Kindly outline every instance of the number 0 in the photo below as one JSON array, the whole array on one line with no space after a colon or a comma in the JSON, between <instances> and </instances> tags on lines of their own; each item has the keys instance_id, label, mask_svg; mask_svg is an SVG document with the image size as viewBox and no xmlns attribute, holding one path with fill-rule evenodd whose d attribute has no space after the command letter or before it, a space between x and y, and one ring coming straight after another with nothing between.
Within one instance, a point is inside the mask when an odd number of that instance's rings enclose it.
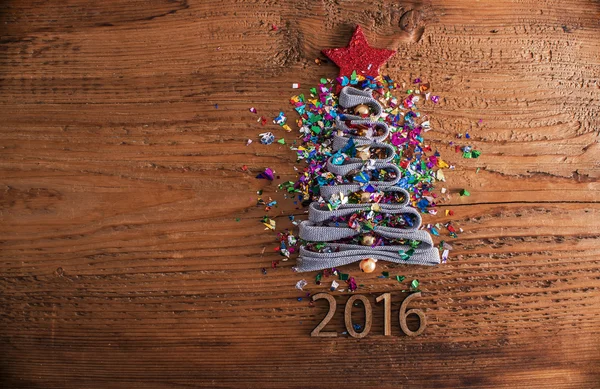
<instances>
[{"instance_id":1,"label":"number 0","mask_svg":"<svg viewBox=\"0 0 600 389\"><path fill-rule=\"evenodd\" d=\"M345 324L348 334L356 338L362 338L366 336L370 331L372 322L372 310L371 305L369 301L365 296L361 295L354 295L348 299L345 308ZM351 317L353 304L355 300L360 300L363 304L365 312L365 323L363 331L359 333L355 331L353 326Z\"/></svg>"}]
</instances>

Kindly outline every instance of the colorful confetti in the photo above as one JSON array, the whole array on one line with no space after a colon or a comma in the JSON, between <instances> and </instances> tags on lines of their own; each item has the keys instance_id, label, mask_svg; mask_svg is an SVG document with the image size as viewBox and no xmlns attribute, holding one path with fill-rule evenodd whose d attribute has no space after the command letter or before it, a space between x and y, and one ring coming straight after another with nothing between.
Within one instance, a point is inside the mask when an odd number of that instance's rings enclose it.
<instances>
[{"instance_id":1,"label":"colorful confetti","mask_svg":"<svg viewBox=\"0 0 600 389\"><path fill-rule=\"evenodd\" d=\"M441 96L431 94L431 85L421 78L414 78L409 83L397 82L387 76L378 76L378 69L393 52L371 48L367 43L361 31L358 27L352 40L359 46L323 51L342 68L337 79L322 78L318 86L290 98L291 107L300 117L289 125L287 116L282 110L272 121L286 132L292 132L295 123L299 130L299 138L289 145L301 167L293 167L298 173L298 179L279 183L277 188L284 193L285 198L292 199L299 209L313 201L320 202L330 210L334 210L345 204L375 203L372 209L337 218L330 221L359 231L363 235L339 240L339 243L357 244L361 238L379 226L398 228L409 228L416 221L405 215L391 215L380 212L379 204L385 204L400 200L378 191L369 184L374 181L398 180L398 186L407 190L410 195L409 203L423 214L437 215L439 202L450 199L451 193L447 188L441 188L441 194L435 192L435 183L446 181L444 169L454 169L453 165L448 164L423 136L433 127L428 115L420 113L419 106L423 104L439 104ZM380 150L354 142L354 137L375 136L376 129L350 125L347 133L340 133L335 120L344 120L344 115L357 114L368 116L369 112L344 111L338 104L337 90L346 85L371 90L383 109L377 120L388 125L391 134L381 143L392 148L395 154L389 157L401 172L374 168L374 161L385 157ZM325 252L327 245L320 242L305 242L295 237L290 230L278 234L280 244L276 249L285 261L298 251L300 245L317 252ZM398 251L398 255L403 261L411 258L419 242L378 237L367 244L372 247L397 244L410 245L411 249ZM456 237L462 229L448 221L444 223L430 224L425 227L432 235ZM349 291L354 291L359 287L354 277L333 269L320 272L315 277L315 284L322 284L324 277L335 275L347 284ZM360 184L360 192L336 194L325 200L321 197L321 188L341 184ZM351 159L363 163L365 167L342 176L332 174L327 167L328 160L334 165L344 165ZM466 159L478 159L482 153L469 145L456 145L454 149ZM285 145L293 141L282 138L276 141L272 131L259 134L262 144L268 145L276 142ZM333 152L333 138L335 134L348 136L350 140L337 152ZM439 247L444 264L448 259L451 247L442 241ZM261 220L267 229L275 231L275 221L266 216ZM273 171L268 168L256 178L274 180ZM259 203L268 211L278 203L259 199ZM368 57L376 60L360 67L353 61ZM332 280L330 291L340 290L338 281ZM411 281L411 290L418 290L419 280ZM447 217L454 215L451 210L439 211ZM295 226L300 222L292 215L288 218ZM295 287L302 289L307 283L302 279ZM467 189L461 189L460 196L471 196ZM383 272L379 278L390 278L389 272ZM292 83L292 89L300 89L300 83ZM465 132L464 139L472 139L472 134ZM395 280L402 282L406 277L398 275ZM264 126L267 120L260 116L259 122ZM327 61L315 59L317 65ZM257 115L257 110L253 107L249 111ZM456 137L462 140L463 134Z\"/></svg>"}]
</instances>

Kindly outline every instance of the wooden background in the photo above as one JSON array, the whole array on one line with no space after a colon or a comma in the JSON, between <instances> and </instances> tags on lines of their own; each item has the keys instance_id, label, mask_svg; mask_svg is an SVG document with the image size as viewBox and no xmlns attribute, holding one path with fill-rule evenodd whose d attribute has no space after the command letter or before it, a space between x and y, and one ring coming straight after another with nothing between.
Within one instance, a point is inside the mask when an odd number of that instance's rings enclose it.
<instances>
[{"instance_id":1,"label":"wooden background","mask_svg":"<svg viewBox=\"0 0 600 389\"><path fill-rule=\"evenodd\" d=\"M5 0L0 3L0 388L333 388L337 387L410 388L600 388L600 145L598 141L600 98L600 2L588 0L445 1L441 2L224 0L218 2L194 0ZM365 339L316 339L308 336L327 311L323 301L312 307L294 285L301 277L308 280L307 294L323 291L310 275L292 273L293 259L271 270L271 261L278 259L276 234L262 229L263 208L255 205L259 188L281 203L270 214L285 228L288 214L302 215L302 210L275 192L277 183L294 178L295 155L287 146L258 144L257 134L268 129L292 143L294 136L273 125L262 127L248 110L252 105L271 120L282 108L295 120L288 103L294 81L301 84L300 93L338 72L333 64L315 65L321 48L346 46L355 24L361 24L373 46L399 50L385 70L395 79L407 81L421 75L442 98L439 105L427 108L434 127L425 137L456 169L446 174L452 196L440 210L454 209L454 216L427 219L436 222L452 220L465 231L456 239L449 263L433 268L396 266L389 271L407 276L405 283L360 274L353 265L344 269L358 278L363 295L393 290L396 313L410 279L419 278L424 297L410 305L426 310L429 326L420 338L402 336L395 317L392 337L382 337L381 306L374 306L374 329ZM447 143L468 130L483 155L477 160L464 160ZM343 331L342 307L348 295L337 294L340 309L326 330ZM253 178L264 167L273 167L280 178L273 183ZM462 187L472 191L470 198L455 195Z\"/></svg>"}]
</instances>

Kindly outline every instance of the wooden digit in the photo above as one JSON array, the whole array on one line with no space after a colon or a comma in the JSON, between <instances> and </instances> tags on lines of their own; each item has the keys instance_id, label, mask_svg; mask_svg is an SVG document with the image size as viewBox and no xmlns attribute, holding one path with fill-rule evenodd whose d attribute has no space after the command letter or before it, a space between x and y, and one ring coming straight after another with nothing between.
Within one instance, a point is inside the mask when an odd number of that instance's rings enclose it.
<instances>
[{"instance_id":1,"label":"wooden digit","mask_svg":"<svg viewBox=\"0 0 600 389\"><path fill-rule=\"evenodd\" d=\"M384 336L391 336L391 293L384 293L376 298L376 302L384 301Z\"/></svg>"},{"instance_id":2,"label":"wooden digit","mask_svg":"<svg viewBox=\"0 0 600 389\"><path fill-rule=\"evenodd\" d=\"M399 315L399 320L402 331L408 336L417 336L423 333L426 327L427 323L425 314L422 310L418 309L411 309L407 311L407 306L410 301L416 298L421 296L421 292L417 292L409 295L403 302L400 308ZM419 327L416 331L412 331L408 328L406 320L410 314L416 314L419 318L420 322Z\"/></svg>"},{"instance_id":3,"label":"wooden digit","mask_svg":"<svg viewBox=\"0 0 600 389\"><path fill-rule=\"evenodd\" d=\"M327 314L320 323L321 324L317 325L311 333L311 337L337 337L337 332L332 331L326 332L320 332L329 322L335 314L336 306L337 305L334 297L327 293L319 293L312 296L312 300L315 301L321 299L326 299L329 304L329 310Z\"/></svg>"},{"instance_id":4,"label":"wooden digit","mask_svg":"<svg viewBox=\"0 0 600 389\"><path fill-rule=\"evenodd\" d=\"M372 309L371 304L365 296L361 295L354 295L349 298L345 306L345 324L347 331L352 337L357 338L363 338L370 332L372 323ZM351 316L352 312L352 307L355 300L360 300L363 304L365 312L365 322L364 329L360 332L356 332L354 329Z\"/></svg>"}]
</instances>

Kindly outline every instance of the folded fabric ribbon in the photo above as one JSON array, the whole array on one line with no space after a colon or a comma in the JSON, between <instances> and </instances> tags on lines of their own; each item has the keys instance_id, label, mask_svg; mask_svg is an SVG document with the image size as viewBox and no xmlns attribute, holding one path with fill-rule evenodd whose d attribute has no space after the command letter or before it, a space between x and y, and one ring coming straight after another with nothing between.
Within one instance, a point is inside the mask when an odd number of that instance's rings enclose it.
<instances>
[{"instance_id":1,"label":"folded fabric ribbon","mask_svg":"<svg viewBox=\"0 0 600 389\"><path fill-rule=\"evenodd\" d=\"M378 150L376 149L384 150L385 158L370 158L367 160L372 160L376 163L387 163L392 161L395 155L393 147L387 144L375 142L368 142L370 143L360 144L357 143L354 145L359 147L357 148L368 147L369 154L373 150ZM348 157L342 164L353 163L365 163L364 159L356 157ZM340 163L333 163L336 159L337 153L328 159L328 164L341 165ZM342 151L343 147L336 149L333 147L333 151Z\"/></svg>"},{"instance_id":2,"label":"folded fabric ribbon","mask_svg":"<svg viewBox=\"0 0 600 389\"><path fill-rule=\"evenodd\" d=\"M372 97L373 90L367 88L363 90L355 88L350 86L346 86L340 91L339 98L339 105L345 108L352 108L358 105L364 104L370 107L373 111L372 116L378 118L381 114L383 110L379 102ZM355 117L360 118L360 115ZM345 116L351 116L350 114Z\"/></svg>"},{"instance_id":3,"label":"folded fabric ribbon","mask_svg":"<svg viewBox=\"0 0 600 389\"><path fill-rule=\"evenodd\" d=\"M380 246L369 248L364 246L340 244L330 244L331 252L324 252L322 253L310 251L304 247L300 247L299 255L296 266L297 271L302 272L321 270L345 265L360 261L366 258L370 258L402 264L427 265L432 266L440 264L439 250L435 247L414 249L414 251L410 257L406 259L400 254L401 250L411 250L410 246L406 245L398 246Z\"/></svg>"},{"instance_id":4,"label":"folded fabric ribbon","mask_svg":"<svg viewBox=\"0 0 600 389\"><path fill-rule=\"evenodd\" d=\"M351 126L365 126L373 129L373 134L370 136L349 135L353 131L344 121L339 118L336 118L336 127L339 133L345 134L343 135L334 134L333 141L334 146L349 139L349 137L359 140L382 142L387 138L390 132L388 126L383 122L376 121L369 119L364 119L354 116L344 116L349 122Z\"/></svg>"},{"instance_id":5,"label":"folded fabric ribbon","mask_svg":"<svg viewBox=\"0 0 600 389\"><path fill-rule=\"evenodd\" d=\"M395 165L391 163L383 162L366 165L362 160L361 162L349 163L341 165L334 165L329 159L326 166L328 171L336 175L346 176L347 175L354 171L371 170L381 170L392 171L396 175L394 179L386 181L369 181L370 184L384 183L388 185L394 185L399 182L401 175L400 169ZM367 181L361 183L365 184Z\"/></svg>"},{"instance_id":6,"label":"folded fabric ribbon","mask_svg":"<svg viewBox=\"0 0 600 389\"><path fill-rule=\"evenodd\" d=\"M392 215L409 215L414 220L414 224L418 227L422 221L421 215L413 208L405 206L403 203L381 204L374 203L356 204L342 204L337 209L333 210L328 209L324 204L314 202L309 205L309 217L308 221L316 223L323 223L329 220L346 216L362 211L367 212L376 210L377 213Z\"/></svg>"}]
</instances>

